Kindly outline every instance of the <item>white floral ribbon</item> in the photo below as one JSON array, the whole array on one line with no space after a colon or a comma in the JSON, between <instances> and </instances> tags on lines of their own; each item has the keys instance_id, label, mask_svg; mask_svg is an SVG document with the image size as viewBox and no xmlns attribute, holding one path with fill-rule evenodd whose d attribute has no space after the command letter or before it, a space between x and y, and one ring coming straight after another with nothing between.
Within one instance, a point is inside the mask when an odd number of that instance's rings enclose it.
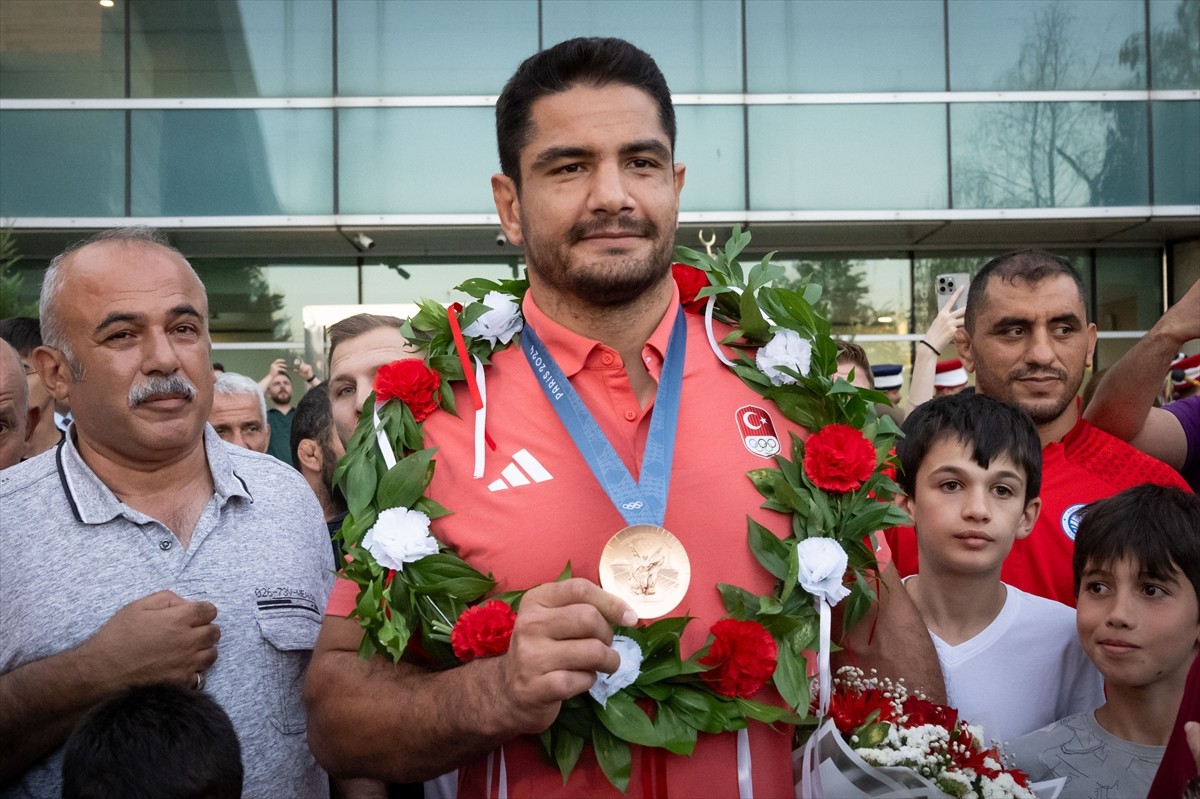
<instances>
[{"instance_id":1,"label":"white floral ribbon","mask_svg":"<svg viewBox=\"0 0 1200 799\"><path fill-rule=\"evenodd\" d=\"M374 427L377 443L386 467L389 470L395 466L397 462L396 458L386 434L383 423L379 415L379 411L386 402L377 401L374 406L373 411L373 419Z\"/></svg>"},{"instance_id":2,"label":"white floral ribbon","mask_svg":"<svg viewBox=\"0 0 1200 799\"><path fill-rule=\"evenodd\" d=\"M734 363L725 356L716 340L713 330L713 313L716 299L716 295L711 295L708 298L705 308L705 327L708 341L713 352L720 361L730 368L734 367ZM735 289L740 295L740 290Z\"/></svg>"},{"instance_id":3,"label":"white floral ribbon","mask_svg":"<svg viewBox=\"0 0 1200 799\"><path fill-rule=\"evenodd\" d=\"M748 729L744 728L737 731L737 762L739 799L753 799L753 789L751 755Z\"/></svg>"},{"instance_id":4,"label":"white floral ribbon","mask_svg":"<svg viewBox=\"0 0 1200 799\"><path fill-rule=\"evenodd\" d=\"M478 356L474 356L476 382L479 392L481 403L475 414L474 445L474 464L473 479L480 479L484 476L486 447L485 439L487 399L483 364Z\"/></svg>"},{"instance_id":5,"label":"white floral ribbon","mask_svg":"<svg viewBox=\"0 0 1200 799\"><path fill-rule=\"evenodd\" d=\"M492 784L493 764L498 750L499 755L499 783L496 795L496 799L507 799L507 775L505 758L503 745L498 748L500 749L489 752L486 769L486 784L487 782L486 795L487 799L491 799L492 795Z\"/></svg>"},{"instance_id":6,"label":"white floral ribbon","mask_svg":"<svg viewBox=\"0 0 1200 799\"><path fill-rule=\"evenodd\" d=\"M830 664L831 628L831 608L851 593L842 583L848 564L848 556L841 546L833 538L815 537L800 541L797 545L797 555L799 563L798 581L801 587L812 596L820 617L819 646L819 715L824 717L828 711L832 681Z\"/></svg>"}]
</instances>

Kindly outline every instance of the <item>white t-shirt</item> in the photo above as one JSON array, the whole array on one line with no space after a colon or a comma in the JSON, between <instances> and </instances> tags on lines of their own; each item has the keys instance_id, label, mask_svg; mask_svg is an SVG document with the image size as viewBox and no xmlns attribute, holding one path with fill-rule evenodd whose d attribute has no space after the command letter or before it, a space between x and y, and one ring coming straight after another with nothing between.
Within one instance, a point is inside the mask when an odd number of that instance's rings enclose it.
<instances>
[{"instance_id":1,"label":"white t-shirt","mask_svg":"<svg viewBox=\"0 0 1200 799\"><path fill-rule=\"evenodd\" d=\"M1094 709L1104 703L1102 677L1083 652L1077 636L1074 609L1053 600L1042 598L1007 585L1004 607L990 625L969 640L953 647L931 632L946 681L948 703L959 710L960 717L984 729L985 739L1009 742L1067 716Z\"/></svg>"}]
</instances>

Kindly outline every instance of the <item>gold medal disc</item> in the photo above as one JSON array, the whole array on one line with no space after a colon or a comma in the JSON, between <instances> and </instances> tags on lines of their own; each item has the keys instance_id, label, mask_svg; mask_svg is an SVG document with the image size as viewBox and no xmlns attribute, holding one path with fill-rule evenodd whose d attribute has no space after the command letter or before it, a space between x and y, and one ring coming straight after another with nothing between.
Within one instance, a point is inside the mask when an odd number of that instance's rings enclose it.
<instances>
[{"instance_id":1,"label":"gold medal disc","mask_svg":"<svg viewBox=\"0 0 1200 799\"><path fill-rule=\"evenodd\" d=\"M620 597L630 605L642 619L652 619L664 616L676 608L686 593L691 577L690 561L683 545L674 535L661 526L645 524L627 527L614 535L605 546L600 559L600 583L605 590Z\"/></svg>"}]
</instances>

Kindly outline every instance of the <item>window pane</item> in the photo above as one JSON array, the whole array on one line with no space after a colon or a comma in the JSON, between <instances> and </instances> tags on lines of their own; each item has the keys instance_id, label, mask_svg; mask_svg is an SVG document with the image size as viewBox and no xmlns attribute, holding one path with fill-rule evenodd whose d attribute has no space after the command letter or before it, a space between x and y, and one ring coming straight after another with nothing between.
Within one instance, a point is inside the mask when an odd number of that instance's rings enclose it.
<instances>
[{"instance_id":1,"label":"window pane","mask_svg":"<svg viewBox=\"0 0 1200 799\"><path fill-rule=\"evenodd\" d=\"M519 63L538 49L537 0L409 0L400 4L391 0L357 0L338 4L338 74L340 95L447 95L498 94Z\"/></svg>"},{"instance_id":2,"label":"window pane","mask_svg":"<svg viewBox=\"0 0 1200 799\"><path fill-rule=\"evenodd\" d=\"M681 211L745 210L745 193L744 184L745 162L743 108L739 106L676 106L677 132L676 160L687 165L686 181L681 200Z\"/></svg>"},{"instance_id":3,"label":"window pane","mask_svg":"<svg viewBox=\"0 0 1200 799\"><path fill-rule=\"evenodd\" d=\"M0 113L0 212L2 218L37 216L122 216L125 212L124 111L5 111Z\"/></svg>"},{"instance_id":4,"label":"window pane","mask_svg":"<svg viewBox=\"0 0 1200 799\"><path fill-rule=\"evenodd\" d=\"M1193 89L1200 85L1200 3L1195 0L1149 0L1151 36L1150 40L1151 60L1151 87L1157 89Z\"/></svg>"},{"instance_id":5,"label":"window pane","mask_svg":"<svg viewBox=\"0 0 1200 799\"><path fill-rule=\"evenodd\" d=\"M1038 90L1137 89L1146 87L1145 58L1129 58L1128 53L1144 47L1145 17L1143 0L1006 0L1002 2L978 2L974 0L948 0L950 66L951 90Z\"/></svg>"},{"instance_id":6,"label":"window pane","mask_svg":"<svg viewBox=\"0 0 1200 799\"><path fill-rule=\"evenodd\" d=\"M941 105L912 104L881 106L758 106L749 108L751 210L824 209L898 209L947 207L945 108Z\"/></svg>"},{"instance_id":7,"label":"window pane","mask_svg":"<svg viewBox=\"0 0 1200 799\"><path fill-rule=\"evenodd\" d=\"M1100 331L1127 331L1146 330L1152 327L1162 313L1162 254L1157 249L1103 249L1096 252L1096 274L1095 278L1097 311L1094 320Z\"/></svg>"},{"instance_id":8,"label":"window pane","mask_svg":"<svg viewBox=\"0 0 1200 799\"><path fill-rule=\"evenodd\" d=\"M625 39L649 53L663 72L673 93L718 93L743 91L740 0L592 0L586 3L575 0L543 0L543 41L547 47L564 40L580 36L611 36Z\"/></svg>"},{"instance_id":9,"label":"window pane","mask_svg":"<svg viewBox=\"0 0 1200 799\"><path fill-rule=\"evenodd\" d=\"M862 0L850 3L839 0L749 0L746 5L748 91L769 92L942 91L945 87L943 16L942 0Z\"/></svg>"},{"instance_id":10,"label":"window pane","mask_svg":"<svg viewBox=\"0 0 1200 799\"><path fill-rule=\"evenodd\" d=\"M1154 176L1154 203L1160 205L1200 205L1200 101L1153 102Z\"/></svg>"},{"instance_id":11,"label":"window pane","mask_svg":"<svg viewBox=\"0 0 1200 799\"><path fill-rule=\"evenodd\" d=\"M495 213L488 178L500 170L495 146L494 109L486 107L461 108L381 108L341 109L339 120L340 213L352 214L373 213Z\"/></svg>"},{"instance_id":12,"label":"window pane","mask_svg":"<svg viewBox=\"0 0 1200 799\"><path fill-rule=\"evenodd\" d=\"M264 263L261 259L210 259L196 258L191 261L207 290L210 312L210 329L215 342L276 341L302 341L304 337L302 310L304 306L316 304L351 304L357 302L357 268L351 260L336 260ZM271 359L283 356L281 351L264 361L260 372L251 374L256 380L264 375Z\"/></svg>"},{"instance_id":13,"label":"window pane","mask_svg":"<svg viewBox=\"0 0 1200 799\"><path fill-rule=\"evenodd\" d=\"M120 9L102 7L93 0L4 0L0 12L0 96L12 98L111 98L124 96L124 15Z\"/></svg>"},{"instance_id":14,"label":"window pane","mask_svg":"<svg viewBox=\"0 0 1200 799\"><path fill-rule=\"evenodd\" d=\"M514 272L513 262L467 263L413 263L396 261L392 266L385 263L363 264L363 302L373 304L411 303L425 297L445 304L469 301L466 294L454 291L454 287L472 278L482 278L499 281L512 279L524 271Z\"/></svg>"},{"instance_id":15,"label":"window pane","mask_svg":"<svg viewBox=\"0 0 1200 799\"><path fill-rule=\"evenodd\" d=\"M957 104L951 107L954 199L955 208L1062 207L1143 205L1149 203L1146 104L1139 102L1104 103L1025 103Z\"/></svg>"},{"instance_id":16,"label":"window pane","mask_svg":"<svg viewBox=\"0 0 1200 799\"><path fill-rule=\"evenodd\" d=\"M330 111L317 109L270 109L262 110L225 110L133 111L132 167L133 216L174 216L316 214L332 212L332 139Z\"/></svg>"},{"instance_id":17,"label":"window pane","mask_svg":"<svg viewBox=\"0 0 1200 799\"><path fill-rule=\"evenodd\" d=\"M330 0L240 0L217 2L206 0L173 0L169 2L131 3L131 89L133 97L273 97L330 95L332 91L332 13Z\"/></svg>"}]
</instances>

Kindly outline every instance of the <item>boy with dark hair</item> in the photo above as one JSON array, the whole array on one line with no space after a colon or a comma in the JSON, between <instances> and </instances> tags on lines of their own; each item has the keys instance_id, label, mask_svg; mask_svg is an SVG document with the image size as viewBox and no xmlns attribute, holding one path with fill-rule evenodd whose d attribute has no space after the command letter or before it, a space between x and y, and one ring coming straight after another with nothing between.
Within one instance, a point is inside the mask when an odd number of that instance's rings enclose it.
<instances>
[{"instance_id":1,"label":"boy with dark hair","mask_svg":"<svg viewBox=\"0 0 1200 799\"><path fill-rule=\"evenodd\" d=\"M915 409L902 426L906 437L896 446L901 468L898 480L905 494L896 501L913 519L922 570L906 580L905 587L924 618L941 661L949 703L993 739L1010 740L1070 714L1095 707L1103 701L1100 677L1085 657L1074 634L1075 614L1065 605L1026 593L1001 582L1001 567L1015 540L1030 534L1040 509L1041 453L1036 430L1024 411L980 395L954 395L928 401Z\"/></svg>"},{"instance_id":2,"label":"boy with dark hair","mask_svg":"<svg viewBox=\"0 0 1200 799\"><path fill-rule=\"evenodd\" d=\"M1145 484L1086 506L1076 539L1073 563L1079 639L1085 652L1105 678L1106 701L1094 710L1066 717L1017 741L1010 752L1017 766L1036 780L1068 777L1060 797L1146 796L1168 741L1200 637L1200 498L1176 488Z\"/></svg>"},{"instance_id":3,"label":"boy with dark hair","mask_svg":"<svg viewBox=\"0 0 1200 799\"><path fill-rule=\"evenodd\" d=\"M242 795L243 773L239 741L229 716L207 694L166 684L132 687L93 709L82 720L64 747L62 799L237 799Z\"/></svg>"}]
</instances>

